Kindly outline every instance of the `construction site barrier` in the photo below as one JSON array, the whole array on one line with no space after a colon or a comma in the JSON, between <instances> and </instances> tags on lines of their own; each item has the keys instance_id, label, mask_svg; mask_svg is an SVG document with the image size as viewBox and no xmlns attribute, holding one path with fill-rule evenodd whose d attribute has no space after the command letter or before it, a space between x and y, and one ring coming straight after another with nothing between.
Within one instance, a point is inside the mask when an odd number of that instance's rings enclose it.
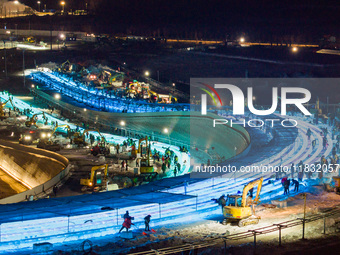
<instances>
[{"instance_id":1,"label":"construction site barrier","mask_svg":"<svg viewBox=\"0 0 340 255\"><path fill-rule=\"evenodd\" d=\"M248 243L247 238L253 238L253 250L255 255L256 250L257 238L259 235L263 235L271 233L278 231L279 237L279 246L283 245L282 244L281 235L282 237L282 229L299 226L302 225L302 231L301 235L302 239L305 239L305 227L306 223L317 221L322 219L324 223L323 226L323 233L321 234L326 234L326 218L338 215L340 214L340 208L337 206L332 209L321 214L315 215L311 215L307 217L303 218L299 218L292 220L270 225L268 226L247 231L230 235L224 234L218 237L210 239L206 241L165 248L160 249L133 253L128 253L131 255L160 255L174 254L183 252L188 251L197 251L199 249L217 246L224 244L224 254L227 254L227 247L228 241L239 240L244 240L244 243Z\"/></svg>"}]
</instances>

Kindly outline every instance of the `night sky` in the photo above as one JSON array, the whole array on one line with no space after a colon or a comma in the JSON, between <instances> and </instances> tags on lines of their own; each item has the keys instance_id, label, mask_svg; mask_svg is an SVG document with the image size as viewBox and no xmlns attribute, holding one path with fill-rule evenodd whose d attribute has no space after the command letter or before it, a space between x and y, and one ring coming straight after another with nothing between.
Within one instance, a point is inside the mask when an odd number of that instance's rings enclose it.
<instances>
[{"instance_id":1,"label":"night sky","mask_svg":"<svg viewBox=\"0 0 340 255\"><path fill-rule=\"evenodd\" d=\"M203 1L197 0L87 0L66 0L65 10L74 9L84 9L86 1L90 10L96 14L97 21L101 28L108 29L112 27L142 27L154 29L168 29L172 30L181 29L202 31L201 33L219 36L238 32L250 35L265 36L269 34L284 35L303 35L319 37L326 34L338 35L340 20L340 1L305 0L295 1L289 0L281 1L219 0L209 0ZM52 0L41 0L41 9L45 3L48 9L61 9L60 1ZM37 9L37 0L21 0L26 4Z\"/></svg>"}]
</instances>

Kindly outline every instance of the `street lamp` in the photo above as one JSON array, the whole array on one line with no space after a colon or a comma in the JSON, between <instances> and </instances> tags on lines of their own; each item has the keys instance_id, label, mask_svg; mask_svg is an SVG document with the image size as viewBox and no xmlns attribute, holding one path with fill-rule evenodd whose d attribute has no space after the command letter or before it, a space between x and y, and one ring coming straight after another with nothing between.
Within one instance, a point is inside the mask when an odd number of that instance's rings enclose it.
<instances>
[{"instance_id":1,"label":"street lamp","mask_svg":"<svg viewBox=\"0 0 340 255\"><path fill-rule=\"evenodd\" d=\"M169 132L168 128L164 128L163 131L164 133L168 134Z\"/></svg>"},{"instance_id":2,"label":"street lamp","mask_svg":"<svg viewBox=\"0 0 340 255\"><path fill-rule=\"evenodd\" d=\"M64 13L65 1L61 1L60 4L61 4L63 9L62 10L63 14Z\"/></svg>"},{"instance_id":3,"label":"street lamp","mask_svg":"<svg viewBox=\"0 0 340 255\"><path fill-rule=\"evenodd\" d=\"M125 126L125 121L121 121L120 124L121 126Z\"/></svg>"},{"instance_id":4,"label":"street lamp","mask_svg":"<svg viewBox=\"0 0 340 255\"><path fill-rule=\"evenodd\" d=\"M148 76L150 75L149 71L145 71L144 75L145 73L145 76L149 77Z\"/></svg>"},{"instance_id":5,"label":"street lamp","mask_svg":"<svg viewBox=\"0 0 340 255\"><path fill-rule=\"evenodd\" d=\"M55 94L54 97L55 99L59 100L61 98L60 94Z\"/></svg>"},{"instance_id":6,"label":"street lamp","mask_svg":"<svg viewBox=\"0 0 340 255\"><path fill-rule=\"evenodd\" d=\"M241 37L240 40L241 43L244 43L245 42L245 38L243 37Z\"/></svg>"},{"instance_id":7,"label":"street lamp","mask_svg":"<svg viewBox=\"0 0 340 255\"><path fill-rule=\"evenodd\" d=\"M37 1L39 11L40 13L40 7L41 1Z\"/></svg>"},{"instance_id":8,"label":"street lamp","mask_svg":"<svg viewBox=\"0 0 340 255\"><path fill-rule=\"evenodd\" d=\"M298 48L297 47L293 47L292 50L293 52L297 52L298 50Z\"/></svg>"}]
</instances>

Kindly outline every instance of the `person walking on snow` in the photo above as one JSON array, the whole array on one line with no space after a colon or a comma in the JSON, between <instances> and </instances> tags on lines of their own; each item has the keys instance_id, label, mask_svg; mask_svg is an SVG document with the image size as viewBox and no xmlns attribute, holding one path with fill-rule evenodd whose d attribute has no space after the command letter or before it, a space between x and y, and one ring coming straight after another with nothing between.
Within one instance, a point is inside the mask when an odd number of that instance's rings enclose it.
<instances>
[{"instance_id":1,"label":"person walking on snow","mask_svg":"<svg viewBox=\"0 0 340 255\"><path fill-rule=\"evenodd\" d=\"M289 193L290 180L289 179L285 179L287 180L284 182L284 195L288 195Z\"/></svg>"},{"instance_id":2,"label":"person walking on snow","mask_svg":"<svg viewBox=\"0 0 340 255\"><path fill-rule=\"evenodd\" d=\"M145 231L150 231L149 225L151 220L151 215L147 215L144 219L145 225Z\"/></svg>"},{"instance_id":3,"label":"person walking on snow","mask_svg":"<svg viewBox=\"0 0 340 255\"><path fill-rule=\"evenodd\" d=\"M119 234L125 227L127 231L128 232L131 227L131 225L135 225L131 222L132 218L133 217L127 216L129 217L125 218L124 223L123 222L122 227L119 231Z\"/></svg>"},{"instance_id":4,"label":"person walking on snow","mask_svg":"<svg viewBox=\"0 0 340 255\"><path fill-rule=\"evenodd\" d=\"M294 192L298 192L299 188L299 182L296 180L292 179L292 185L294 185Z\"/></svg>"}]
</instances>

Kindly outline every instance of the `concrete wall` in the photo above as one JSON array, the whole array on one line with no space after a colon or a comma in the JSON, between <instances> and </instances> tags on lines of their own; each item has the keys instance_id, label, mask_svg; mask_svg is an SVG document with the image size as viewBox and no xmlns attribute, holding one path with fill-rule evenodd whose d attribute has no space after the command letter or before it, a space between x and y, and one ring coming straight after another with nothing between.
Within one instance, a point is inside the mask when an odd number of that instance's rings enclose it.
<instances>
[{"instance_id":1,"label":"concrete wall","mask_svg":"<svg viewBox=\"0 0 340 255\"><path fill-rule=\"evenodd\" d=\"M33 189L27 191L4 199L0 200L0 204L19 202L24 200L31 195L36 195L43 192L57 183L67 175L69 171L68 162L67 158L55 153L17 144L2 140L0 140L0 166L7 171L10 171L11 176L19 182L23 183L24 185Z\"/></svg>"},{"instance_id":2,"label":"concrete wall","mask_svg":"<svg viewBox=\"0 0 340 255\"><path fill-rule=\"evenodd\" d=\"M45 194L46 191L54 186L64 179L69 173L71 166L72 165L68 165L68 166L47 182L35 187L35 188L20 193L0 200L0 204L5 204L16 203L21 202L27 200L30 196L37 197L40 195Z\"/></svg>"}]
</instances>

